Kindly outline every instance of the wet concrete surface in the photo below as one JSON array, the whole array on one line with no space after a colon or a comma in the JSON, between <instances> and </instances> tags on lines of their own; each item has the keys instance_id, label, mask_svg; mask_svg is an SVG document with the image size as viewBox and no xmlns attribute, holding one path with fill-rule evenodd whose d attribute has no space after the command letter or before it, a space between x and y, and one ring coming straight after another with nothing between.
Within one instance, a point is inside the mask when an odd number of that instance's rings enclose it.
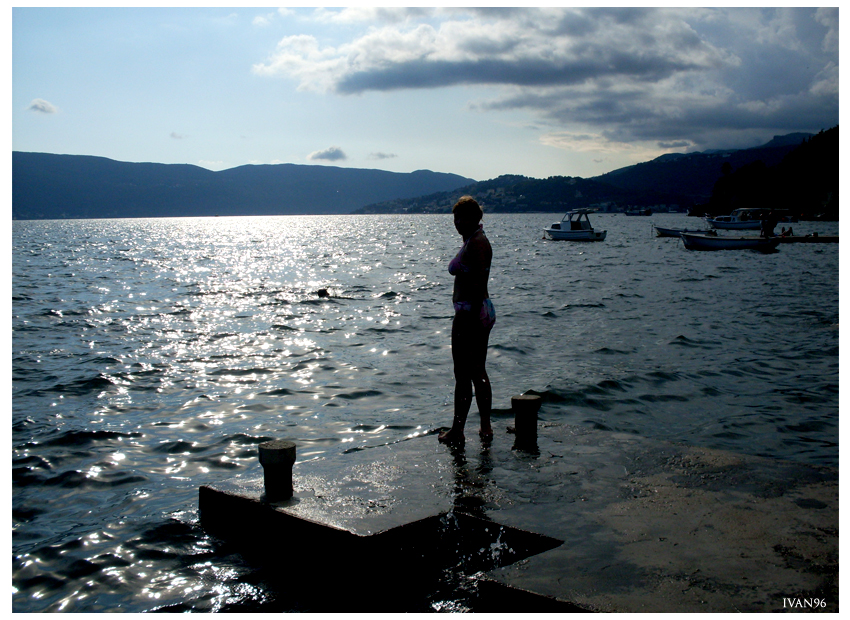
<instances>
[{"instance_id":1,"label":"wet concrete surface","mask_svg":"<svg viewBox=\"0 0 850 620\"><path fill-rule=\"evenodd\" d=\"M276 544L301 558L317 557L315 570L326 572L337 563L349 574L352 557L362 575L381 573L381 580L397 577L392 589L416 582L415 569L450 564L475 577L480 597L498 611L510 610L512 603L526 611L683 612L792 611L793 601L817 601L819 611L838 612L838 470L661 442L630 435L545 423L538 426L537 449L514 449L514 437L496 419L492 445L470 436L462 449L440 445L433 434L349 453L339 458L297 462L293 468L294 498L272 504L263 501L262 474L200 491L201 522L215 534L270 552Z\"/></svg>"}]
</instances>

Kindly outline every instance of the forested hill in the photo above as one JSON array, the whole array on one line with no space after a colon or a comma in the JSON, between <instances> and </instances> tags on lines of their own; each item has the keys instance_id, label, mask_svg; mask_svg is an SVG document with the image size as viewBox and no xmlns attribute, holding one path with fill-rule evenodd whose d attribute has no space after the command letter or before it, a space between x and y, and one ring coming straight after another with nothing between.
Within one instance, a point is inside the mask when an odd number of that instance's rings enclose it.
<instances>
[{"instance_id":1,"label":"forested hill","mask_svg":"<svg viewBox=\"0 0 850 620\"><path fill-rule=\"evenodd\" d=\"M820 141L824 145L824 151L814 159L826 174L832 174L835 180L837 199L837 179L838 151L837 142L821 141L819 135L839 132L837 127L817 135L798 133L778 136L758 148L665 155L650 161L620 169L592 178L557 176L541 179L512 175L506 175L453 190L409 199L400 199L367 206L357 211L361 213L446 213L459 195L470 194L478 198L489 212L555 212L578 208L598 208L604 211L619 211L641 208L684 211L705 206L711 198L716 184L726 173L754 165L772 169L798 152L806 152L807 144ZM761 192L757 206L763 206L769 188L762 186L755 193ZM802 159L811 159L812 155L803 155ZM822 183L828 182L818 175Z\"/></svg>"},{"instance_id":2,"label":"forested hill","mask_svg":"<svg viewBox=\"0 0 850 620\"><path fill-rule=\"evenodd\" d=\"M410 173L292 164L244 166L216 172L190 165L121 162L99 157L13 152L13 219L21 219L363 213L446 213L461 194L474 194L489 212L523 212L560 211L586 207L615 211L642 208L683 211L695 209L718 214L739 206L768 206L787 209L804 217L838 218L838 126L818 134L789 134L752 149L668 155L592 178L556 176L541 180L512 174L481 182L451 174L417 171Z\"/></svg>"},{"instance_id":3,"label":"forested hill","mask_svg":"<svg viewBox=\"0 0 850 620\"><path fill-rule=\"evenodd\" d=\"M647 162L623 168L595 177L594 180L624 189L643 191L664 189L668 192L687 196L696 203L706 202L711 195L716 181L721 177L723 165L729 164L734 170L758 160L770 167L779 164L784 158L813 134L795 133L782 136L776 136L769 142L759 147L737 150L718 150L685 154L668 154Z\"/></svg>"},{"instance_id":4,"label":"forested hill","mask_svg":"<svg viewBox=\"0 0 850 620\"><path fill-rule=\"evenodd\" d=\"M759 160L740 167L724 166L705 211L713 215L729 213L736 208L753 206L783 209L802 219L839 220L839 128L837 126L812 137L792 151L776 165L769 165Z\"/></svg>"},{"instance_id":5,"label":"forested hill","mask_svg":"<svg viewBox=\"0 0 850 620\"><path fill-rule=\"evenodd\" d=\"M325 214L349 213L364 205L399 198L413 197L468 185L475 180L456 175L423 170L407 173L313 165L248 165L216 172L192 165L121 162L101 157L22 152L13 152L12 185L12 219L98 218L234 215Z\"/></svg>"}]
</instances>

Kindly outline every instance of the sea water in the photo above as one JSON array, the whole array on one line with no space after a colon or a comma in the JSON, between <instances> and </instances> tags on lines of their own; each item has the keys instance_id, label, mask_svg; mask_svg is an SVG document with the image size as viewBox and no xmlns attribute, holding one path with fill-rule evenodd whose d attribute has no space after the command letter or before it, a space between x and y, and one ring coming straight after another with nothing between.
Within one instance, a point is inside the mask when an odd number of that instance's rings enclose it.
<instances>
[{"instance_id":1,"label":"sea water","mask_svg":"<svg viewBox=\"0 0 850 620\"><path fill-rule=\"evenodd\" d=\"M238 476L261 475L256 444L274 438L296 441L299 461L333 459L343 470L350 451L407 439L436 442L434 430L450 424L453 383L449 341L452 279L446 267L461 243L449 216L398 215L48 221L13 222L12 367L13 611L284 610L297 607L233 552L205 534L197 519L197 487ZM485 216L485 230L494 248L490 290L498 314L487 359L496 409L509 407L510 397L531 390L544 396L540 419L819 465L838 466L838 244L784 244L772 255L748 251L690 252L676 239L654 237L650 225L695 228L699 220L667 213L650 218L600 214L592 222L609 233L604 243L545 241L541 229L556 218L550 214ZM796 234L836 235L837 223L794 223ZM474 404L467 432L476 432Z\"/></svg>"}]
</instances>

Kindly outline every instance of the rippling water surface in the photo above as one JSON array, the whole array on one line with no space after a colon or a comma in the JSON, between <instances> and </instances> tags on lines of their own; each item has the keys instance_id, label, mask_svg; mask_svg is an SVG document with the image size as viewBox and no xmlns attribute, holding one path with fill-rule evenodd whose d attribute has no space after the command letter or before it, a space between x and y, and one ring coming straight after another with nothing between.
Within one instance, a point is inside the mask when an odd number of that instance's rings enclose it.
<instances>
[{"instance_id":1,"label":"rippling water surface","mask_svg":"<svg viewBox=\"0 0 850 620\"><path fill-rule=\"evenodd\" d=\"M197 520L197 486L260 471L256 444L274 437L297 441L299 460L329 458L344 464L346 451L426 434L451 422L452 378L449 346L451 278L445 267L460 245L449 216L337 216L13 222L13 611L278 610L292 607L256 572L204 534ZM833 466L838 464L838 244L785 244L775 253L685 251L678 240L653 237L648 218L600 214L593 222L609 231L605 243L548 242L540 237L553 215L490 215L484 221L495 252L490 290L498 313L488 360L496 408L508 408L510 396L534 389L545 397L540 418L692 444ZM795 233L838 234L836 223L799 223ZM694 227L699 222L678 214L652 217L658 225Z\"/></svg>"}]
</instances>

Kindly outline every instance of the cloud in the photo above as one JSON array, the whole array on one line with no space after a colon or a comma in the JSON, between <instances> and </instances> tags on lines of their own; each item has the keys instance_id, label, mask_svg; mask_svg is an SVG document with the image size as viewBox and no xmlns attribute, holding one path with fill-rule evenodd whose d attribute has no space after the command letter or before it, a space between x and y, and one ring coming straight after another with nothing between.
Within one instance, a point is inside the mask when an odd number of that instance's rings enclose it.
<instances>
[{"instance_id":1,"label":"cloud","mask_svg":"<svg viewBox=\"0 0 850 620\"><path fill-rule=\"evenodd\" d=\"M691 147L693 145L688 141L675 141L671 142L659 142L658 146L663 149L682 149Z\"/></svg>"},{"instance_id":2,"label":"cloud","mask_svg":"<svg viewBox=\"0 0 850 620\"><path fill-rule=\"evenodd\" d=\"M609 145L644 142L652 148L714 148L718 139L748 142L770 132L815 131L838 123L838 13L836 9L791 8L651 9L633 8L421 9L352 7L340 10L316 9L311 18L356 33L345 41L329 45L308 33L283 37L271 57L252 68L257 75L285 77L296 81L299 89L343 95L454 87L466 87L474 98L486 86L490 99L470 101L470 111L492 113L516 110L530 113L544 129L543 143L577 144L576 140L555 140L545 135L588 134L603 152Z\"/></svg>"},{"instance_id":3,"label":"cloud","mask_svg":"<svg viewBox=\"0 0 850 620\"><path fill-rule=\"evenodd\" d=\"M47 114L53 114L58 112L58 108L53 105L45 100L37 98L32 101L28 109L32 111Z\"/></svg>"},{"instance_id":4,"label":"cloud","mask_svg":"<svg viewBox=\"0 0 850 620\"><path fill-rule=\"evenodd\" d=\"M604 155L626 155L636 161L643 161L657 157L657 150L636 142L621 142L601 134L574 134L567 132L552 132L542 135L540 139L542 143L548 146L576 153L592 153ZM607 158L602 156L601 161Z\"/></svg>"},{"instance_id":5,"label":"cloud","mask_svg":"<svg viewBox=\"0 0 850 620\"><path fill-rule=\"evenodd\" d=\"M255 16L252 22L253 25L259 27L266 27L271 25L276 15L283 15L280 13L273 12L262 15Z\"/></svg>"},{"instance_id":6,"label":"cloud","mask_svg":"<svg viewBox=\"0 0 850 620\"><path fill-rule=\"evenodd\" d=\"M170 137L173 139L181 140L187 138L187 136L183 134L179 134L175 132L171 132Z\"/></svg>"},{"instance_id":7,"label":"cloud","mask_svg":"<svg viewBox=\"0 0 850 620\"><path fill-rule=\"evenodd\" d=\"M822 41L822 48L824 52L838 52L838 37L839 33L838 26L838 10L835 6L831 8L821 8L817 9L815 16L816 21L827 28L828 30Z\"/></svg>"},{"instance_id":8,"label":"cloud","mask_svg":"<svg viewBox=\"0 0 850 620\"><path fill-rule=\"evenodd\" d=\"M307 158L308 160L315 161L321 160L328 161L335 161L346 160L347 157L340 147L332 146L323 150L310 153Z\"/></svg>"},{"instance_id":9,"label":"cloud","mask_svg":"<svg viewBox=\"0 0 850 620\"><path fill-rule=\"evenodd\" d=\"M350 24L380 22L391 23L402 23L417 19L425 19L437 12L433 9L409 7L370 7L356 6L338 10L334 10L323 8L317 8L313 14L313 19L320 22L342 24Z\"/></svg>"},{"instance_id":10,"label":"cloud","mask_svg":"<svg viewBox=\"0 0 850 620\"><path fill-rule=\"evenodd\" d=\"M398 157L396 154L379 152L374 152L369 155L369 159L380 160L391 159Z\"/></svg>"},{"instance_id":11,"label":"cloud","mask_svg":"<svg viewBox=\"0 0 850 620\"><path fill-rule=\"evenodd\" d=\"M372 29L359 38L337 47L323 46L311 35L296 35L283 38L267 63L255 65L256 73L285 75L299 80L301 89L330 90L344 94L407 88L426 88L477 84L534 87L584 83L590 80L613 79L658 80L677 72L717 68L737 60L698 37L683 20L658 19L658 13L635 10L584 11L576 10L531 9L523 11L485 11L472 13L465 19L445 20L436 27L428 23L412 24L408 20Z\"/></svg>"}]
</instances>

